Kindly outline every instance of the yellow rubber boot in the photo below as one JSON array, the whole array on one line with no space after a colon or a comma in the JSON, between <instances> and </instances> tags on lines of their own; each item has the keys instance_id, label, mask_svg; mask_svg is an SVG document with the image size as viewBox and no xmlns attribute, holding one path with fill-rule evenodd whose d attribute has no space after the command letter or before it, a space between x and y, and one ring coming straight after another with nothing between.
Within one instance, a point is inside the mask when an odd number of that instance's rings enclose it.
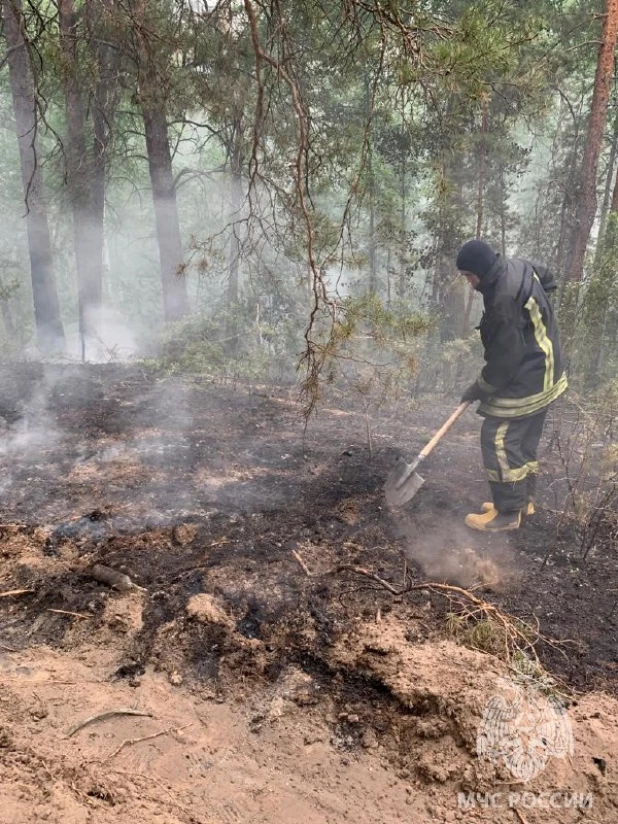
<instances>
[{"instance_id":1,"label":"yellow rubber boot","mask_svg":"<svg viewBox=\"0 0 618 824\"><path fill-rule=\"evenodd\" d=\"M466 516L465 521L465 525L478 531L498 532L514 530L520 528L522 515L521 511L509 513L499 513L492 505L490 509L480 514L473 513Z\"/></svg>"},{"instance_id":2,"label":"yellow rubber boot","mask_svg":"<svg viewBox=\"0 0 618 824\"><path fill-rule=\"evenodd\" d=\"M527 504L523 514L528 517L532 516L536 513L535 505L533 501L529 501ZM493 503L491 502L484 502L481 507L482 512L488 512L494 508Z\"/></svg>"}]
</instances>

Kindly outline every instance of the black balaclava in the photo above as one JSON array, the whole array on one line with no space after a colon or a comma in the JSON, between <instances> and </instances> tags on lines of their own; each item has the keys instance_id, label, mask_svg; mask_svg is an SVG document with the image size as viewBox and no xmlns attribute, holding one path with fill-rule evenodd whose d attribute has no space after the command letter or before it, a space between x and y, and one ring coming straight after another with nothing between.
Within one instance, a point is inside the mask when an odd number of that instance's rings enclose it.
<instances>
[{"instance_id":1,"label":"black balaclava","mask_svg":"<svg viewBox=\"0 0 618 824\"><path fill-rule=\"evenodd\" d=\"M462 246L457 256L456 265L458 270L471 273L477 275L481 281L488 274L498 257L496 253L484 241L478 240L471 240Z\"/></svg>"}]
</instances>

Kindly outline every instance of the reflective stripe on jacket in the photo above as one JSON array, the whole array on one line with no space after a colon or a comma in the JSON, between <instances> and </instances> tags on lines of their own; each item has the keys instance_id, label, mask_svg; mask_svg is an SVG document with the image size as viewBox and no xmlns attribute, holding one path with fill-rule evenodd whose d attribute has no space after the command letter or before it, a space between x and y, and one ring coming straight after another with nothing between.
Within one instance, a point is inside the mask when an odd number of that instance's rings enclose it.
<instances>
[{"instance_id":1,"label":"reflective stripe on jacket","mask_svg":"<svg viewBox=\"0 0 618 824\"><path fill-rule=\"evenodd\" d=\"M485 311L479 328L485 352L485 365L478 380L479 387L488 395L478 408L480 415L508 418L521 417L536 414L559 397L567 388L567 379L562 364L558 334L553 311L547 293L556 288L552 276L545 268L521 258L499 258L478 288L483 295Z\"/></svg>"}]
</instances>

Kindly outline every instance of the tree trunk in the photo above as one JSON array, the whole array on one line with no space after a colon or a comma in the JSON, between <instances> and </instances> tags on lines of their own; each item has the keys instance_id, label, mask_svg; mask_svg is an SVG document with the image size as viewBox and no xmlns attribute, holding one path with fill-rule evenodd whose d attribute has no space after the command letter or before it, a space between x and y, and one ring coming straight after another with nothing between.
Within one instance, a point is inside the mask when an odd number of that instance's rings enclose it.
<instances>
[{"instance_id":1,"label":"tree trunk","mask_svg":"<svg viewBox=\"0 0 618 824\"><path fill-rule=\"evenodd\" d=\"M596 265L599 250L601 246L605 230L610 204L610 200L612 192L612 185L614 174L616 155L618 148L618 109L617 111L614 120L608 165L604 190L604 194L601 208L600 219L595 258Z\"/></svg>"},{"instance_id":2,"label":"tree trunk","mask_svg":"<svg viewBox=\"0 0 618 824\"><path fill-rule=\"evenodd\" d=\"M392 290L391 277L391 247L389 242L387 254L386 268L387 286L387 307L390 311L391 307Z\"/></svg>"},{"instance_id":3,"label":"tree trunk","mask_svg":"<svg viewBox=\"0 0 618 824\"><path fill-rule=\"evenodd\" d=\"M618 173L616 175L610 207L610 213L618 213Z\"/></svg>"},{"instance_id":4,"label":"tree trunk","mask_svg":"<svg viewBox=\"0 0 618 824\"><path fill-rule=\"evenodd\" d=\"M565 262L568 258L568 252L567 247L569 238L573 228L573 213L576 201L575 188L573 181L576 171L576 156L575 149L572 150L571 174L564 174L565 181L561 205L559 229L554 262L555 271L560 273L564 271L565 267Z\"/></svg>"},{"instance_id":5,"label":"tree trunk","mask_svg":"<svg viewBox=\"0 0 618 824\"><path fill-rule=\"evenodd\" d=\"M466 301L465 317L463 326L462 335L464 338L469 336L471 332L470 323L470 319L472 314L472 310L476 294L471 288Z\"/></svg>"},{"instance_id":6,"label":"tree trunk","mask_svg":"<svg viewBox=\"0 0 618 824\"><path fill-rule=\"evenodd\" d=\"M503 166L500 171L501 200L500 217L501 245L501 253L503 257L506 257L506 214L507 192L505 177L505 171Z\"/></svg>"},{"instance_id":7,"label":"tree trunk","mask_svg":"<svg viewBox=\"0 0 618 824\"><path fill-rule=\"evenodd\" d=\"M367 159L367 167L369 179L369 265L369 293L373 295L377 293L377 256L375 230L375 181L373 165L373 153L371 143L368 148Z\"/></svg>"},{"instance_id":8,"label":"tree trunk","mask_svg":"<svg viewBox=\"0 0 618 824\"><path fill-rule=\"evenodd\" d=\"M589 236L595 219L597 200L596 190L598 161L602 143L611 84L614 75L615 49L618 36L618 0L606 0L605 13L601 45L599 51L596 74L583 159L579 179L575 225L570 244L567 274L567 279L574 284L581 281Z\"/></svg>"},{"instance_id":9,"label":"tree trunk","mask_svg":"<svg viewBox=\"0 0 618 824\"><path fill-rule=\"evenodd\" d=\"M584 326L578 333L577 339L578 349L578 370L583 377L585 388L590 390L596 386L604 353L607 349L607 320L609 308L615 305L616 297L615 274L615 261L618 248L618 213L612 212L608 217L604 238L600 242L601 247L598 257L598 262L592 275L583 303L582 321Z\"/></svg>"},{"instance_id":10,"label":"tree trunk","mask_svg":"<svg viewBox=\"0 0 618 824\"><path fill-rule=\"evenodd\" d=\"M114 35L109 26L109 18L113 9L114 0L87 0L86 11L89 28L89 43L97 68L97 81L93 98L91 102L93 128L92 209L92 255L100 271L96 272L99 285L99 300L102 300L103 280L106 273L105 248L105 204L109 147L111 142L114 117L119 97L119 85L116 80L119 67L119 52L109 44Z\"/></svg>"},{"instance_id":11,"label":"tree trunk","mask_svg":"<svg viewBox=\"0 0 618 824\"><path fill-rule=\"evenodd\" d=\"M231 225L229 271L229 277L227 289L227 312L226 336L228 340L228 351L232 353L236 352L238 341L238 330L239 280L241 249L241 241L237 224L243 204L243 196L242 175L244 159L243 154L243 128L241 115L236 121L234 128L234 133L231 157L231 213L230 217Z\"/></svg>"},{"instance_id":12,"label":"tree trunk","mask_svg":"<svg viewBox=\"0 0 618 824\"><path fill-rule=\"evenodd\" d=\"M11 290L7 290L4 284L0 280L0 311L4 324L6 333L8 338L11 342L16 340L16 329L12 311L11 312L10 300Z\"/></svg>"},{"instance_id":13,"label":"tree trunk","mask_svg":"<svg viewBox=\"0 0 618 824\"><path fill-rule=\"evenodd\" d=\"M488 122L487 107L487 100L483 97L481 115L481 139L479 148L478 165L478 179L477 202L476 225L476 238L480 239L482 236L484 219L484 200L487 154L487 143L486 139ZM470 324L470 320L476 292L471 289L466 302L465 317L463 327L463 336L466 337L471 333Z\"/></svg>"},{"instance_id":14,"label":"tree trunk","mask_svg":"<svg viewBox=\"0 0 618 824\"><path fill-rule=\"evenodd\" d=\"M137 47L139 99L144 125L147 152L155 215L156 230L160 261L163 297L164 315L166 321L177 321L188 313L189 307L184 268L184 258L169 140L165 98L161 80L154 62L154 48L147 38L146 0L137 0L135 6L134 35Z\"/></svg>"},{"instance_id":15,"label":"tree trunk","mask_svg":"<svg viewBox=\"0 0 618 824\"><path fill-rule=\"evenodd\" d=\"M95 216L95 177L92 157L87 148L85 107L83 98L78 57L79 34L73 0L59 0L58 15L61 52L64 60L64 85L68 135L66 155L68 183L72 210L78 291L79 326L80 332L82 361L87 357L87 340L96 335L95 312L101 305L102 265L102 236L100 223Z\"/></svg>"},{"instance_id":16,"label":"tree trunk","mask_svg":"<svg viewBox=\"0 0 618 824\"><path fill-rule=\"evenodd\" d=\"M27 211L26 217L35 321L38 347L44 352L64 350L65 340L53 267L50 234L43 194L43 176L37 153L37 108L33 80L27 46L22 29L23 23L20 0L4 0L2 7L4 31L8 52L9 76L12 96L24 194Z\"/></svg>"},{"instance_id":17,"label":"tree trunk","mask_svg":"<svg viewBox=\"0 0 618 824\"><path fill-rule=\"evenodd\" d=\"M487 151L486 140L488 116L487 115L487 100L483 97L481 116L481 139L479 148L478 167L477 217L476 226L476 238L480 239L482 236L484 216L484 196L486 169Z\"/></svg>"},{"instance_id":18,"label":"tree trunk","mask_svg":"<svg viewBox=\"0 0 618 824\"><path fill-rule=\"evenodd\" d=\"M615 316L613 308L616 304L615 265L616 253L618 249L618 176L617 174L609 211L603 233L598 239L594 268L583 303L583 334L577 335L580 349L578 367L583 376L585 389L592 390L597 384L600 368L606 352L615 350Z\"/></svg>"},{"instance_id":19,"label":"tree trunk","mask_svg":"<svg viewBox=\"0 0 618 824\"><path fill-rule=\"evenodd\" d=\"M168 134L167 121L164 109L159 106L153 108L149 106L142 108L150 175L152 188L161 270L165 321L179 320L189 312L188 298L183 266L183 250Z\"/></svg>"},{"instance_id":20,"label":"tree trunk","mask_svg":"<svg viewBox=\"0 0 618 824\"><path fill-rule=\"evenodd\" d=\"M9 304L8 299L2 299L0 302L0 309L8 338L12 341L15 340L16 332L15 325Z\"/></svg>"}]
</instances>

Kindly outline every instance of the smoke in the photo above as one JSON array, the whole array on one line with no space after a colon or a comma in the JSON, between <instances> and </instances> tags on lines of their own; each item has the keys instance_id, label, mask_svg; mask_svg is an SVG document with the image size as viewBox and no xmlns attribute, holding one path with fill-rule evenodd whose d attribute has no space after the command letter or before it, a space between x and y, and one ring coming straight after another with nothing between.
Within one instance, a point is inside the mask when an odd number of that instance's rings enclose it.
<instances>
[{"instance_id":1,"label":"smoke","mask_svg":"<svg viewBox=\"0 0 618 824\"><path fill-rule=\"evenodd\" d=\"M87 331L82 337L78 322L66 324L65 330L66 338L66 345L61 353L43 353L38 350L34 342L24 351L26 356L30 361L76 363L83 362L101 364L115 362L128 362L139 356L140 350L138 334L114 307L101 305L88 311L84 320L84 326Z\"/></svg>"},{"instance_id":2,"label":"smoke","mask_svg":"<svg viewBox=\"0 0 618 824\"><path fill-rule=\"evenodd\" d=\"M123 531L143 531L145 523L165 523L194 512L202 513L204 498L195 482L195 446L200 447L201 435L196 435L192 406L195 396L193 385L182 380L157 381L138 367L100 365L23 363L2 369L4 391L0 404L0 490L3 494L3 511L18 519L50 524L103 508L124 522Z\"/></svg>"},{"instance_id":3,"label":"smoke","mask_svg":"<svg viewBox=\"0 0 618 824\"><path fill-rule=\"evenodd\" d=\"M38 453L57 442L59 435L55 422L51 420L48 411L49 400L56 382L50 372L43 371L42 375L32 386L31 394L24 397L20 396L19 391L11 393L11 387L5 384L4 403L1 410L0 427L3 431L3 436L0 440L0 455L10 457L25 456L34 457L31 453Z\"/></svg>"},{"instance_id":4,"label":"smoke","mask_svg":"<svg viewBox=\"0 0 618 824\"><path fill-rule=\"evenodd\" d=\"M10 511L22 501L39 501L41 497L46 499L53 494L53 484L49 484L49 476L53 474L57 459L55 452L60 446L63 435L50 411L50 402L56 386L56 374L39 364L18 364L13 372L10 368L3 373L3 394L0 403L0 491L3 497L3 510ZM35 482L33 475L39 476Z\"/></svg>"},{"instance_id":5,"label":"smoke","mask_svg":"<svg viewBox=\"0 0 618 824\"><path fill-rule=\"evenodd\" d=\"M129 326L116 310L109 306L100 306L90 310L85 319L85 328L94 331L85 338L85 361L92 363L125 362L137 356L139 351L136 333ZM78 333L77 340L74 335L67 345L69 353L81 358L81 339Z\"/></svg>"},{"instance_id":6,"label":"smoke","mask_svg":"<svg viewBox=\"0 0 618 824\"><path fill-rule=\"evenodd\" d=\"M399 527L405 548L404 552L407 558L421 567L426 578L432 581L449 583L467 587L482 585L498 590L507 588L514 581L513 553L504 535L492 535L490 541L486 542L463 525L463 516L441 515L440 520L429 527L425 524L414 526L410 520L401 521Z\"/></svg>"}]
</instances>

